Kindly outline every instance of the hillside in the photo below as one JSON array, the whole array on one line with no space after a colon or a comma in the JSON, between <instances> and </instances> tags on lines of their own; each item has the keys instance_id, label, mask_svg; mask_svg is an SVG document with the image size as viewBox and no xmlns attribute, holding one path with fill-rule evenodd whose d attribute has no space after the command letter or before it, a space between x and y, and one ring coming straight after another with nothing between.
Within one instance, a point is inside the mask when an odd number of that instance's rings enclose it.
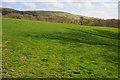
<instances>
[{"instance_id":1,"label":"hillside","mask_svg":"<svg viewBox=\"0 0 120 80\"><path fill-rule=\"evenodd\" d=\"M2 63L3 73L2 71L3 78L118 78L118 46L120 47L118 44L118 28L101 27L97 27L83 26L70 24L56 23L40 21L36 21L19 19L4 18L2 19L3 23L3 38Z\"/></svg>"},{"instance_id":2,"label":"hillside","mask_svg":"<svg viewBox=\"0 0 120 80\"><path fill-rule=\"evenodd\" d=\"M63 17L61 18L65 17L70 18L68 19L79 20L81 16L82 17L83 17L87 19L92 19L92 18L84 16L72 14L67 12L55 11L21 11L13 9L7 8L1 8L0 11L1 12L5 15L5 14L9 13L13 13L26 14L37 16L42 16L46 17L44 16L51 17L55 17L56 18Z\"/></svg>"}]
</instances>

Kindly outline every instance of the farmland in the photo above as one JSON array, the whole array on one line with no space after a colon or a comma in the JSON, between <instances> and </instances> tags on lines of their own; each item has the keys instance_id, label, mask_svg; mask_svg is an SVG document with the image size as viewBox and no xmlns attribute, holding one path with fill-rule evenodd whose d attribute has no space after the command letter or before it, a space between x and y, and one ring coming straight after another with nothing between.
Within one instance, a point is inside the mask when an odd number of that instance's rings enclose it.
<instances>
[{"instance_id":1,"label":"farmland","mask_svg":"<svg viewBox=\"0 0 120 80\"><path fill-rule=\"evenodd\" d=\"M26 20L18 19L3 18L3 33L2 31L3 37L2 58L3 66L3 70L2 74L4 78L57 78L117 78L118 76L118 41L119 43L118 34L118 28L102 27L95 27L80 25L68 24L58 23L39 21Z\"/></svg>"}]
</instances>

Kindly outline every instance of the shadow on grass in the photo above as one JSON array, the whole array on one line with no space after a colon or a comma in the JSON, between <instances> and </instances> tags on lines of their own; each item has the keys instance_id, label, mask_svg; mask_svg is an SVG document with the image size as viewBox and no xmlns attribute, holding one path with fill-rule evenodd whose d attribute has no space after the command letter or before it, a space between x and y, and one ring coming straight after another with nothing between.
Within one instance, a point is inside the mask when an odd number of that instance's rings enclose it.
<instances>
[{"instance_id":1,"label":"shadow on grass","mask_svg":"<svg viewBox=\"0 0 120 80\"><path fill-rule=\"evenodd\" d=\"M69 42L75 44L76 47L80 47L82 45L80 44L78 43L83 43L91 45L102 45L100 46L111 51L112 52L116 52L117 54L118 50L118 47L120 47L118 44L118 39L117 35L119 34L113 32L103 31L99 30L98 32L98 30L94 30L93 32L91 31L86 32L88 31L86 31L73 29L67 28L65 29L68 29L69 32L64 33L60 32L52 33L46 33L42 34L44 33L32 32L28 33L24 36L28 37L32 37L34 39L38 39L38 40L40 39L57 40L61 42L59 43L66 44ZM113 60L117 61L118 59L117 60L118 56L116 55L117 56L109 55L103 55L103 57L107 57L104 59L109 59L111 60L109 61L109 60L106 61L111 62L110 61ZM96 33L93 33L94 32Z\"/></svg>"},{"instance_id":2,"label":"shadow on grass","mask_svg":"<svg viewBox=\"0 0 120 80\"><path fill-rule=\"evenodd\" d=\"M114 32L111 32L111 31L106 31L106 30L96 30L98 32L98 36L101 36L102 37L110 38L110 39L117 39L117 40L120 40L119 36L120 34L118 34ZM100 33L101 35L99 35ZM102 36L101 35L102 35Z\"/></svg>"},{"instance_id":3,"label":"shadow on grass","mask_svg":"<svg viewBox=\"0 0 120 80\"><path fill-rule=\"evenodd\" d=\"M77 43L84 43L92 45L100 45L113 46L117 47L119 46L118 43L118 35L117 33L101 30L95 30L95 33L88 31L88 32L86 31L73 29L67 28L65 28L69 30L69 32L67 33L58 32L54 33L47 34L46 32L46 34L34 33L30 33L28 34L27 32L26 36L33 37L39 39L45 39L43 38L47 39L58 40L62 41L62 43L68 43L66 42Z\"/></svg>"},{"instance_id":4,"label":"shadow on grass","mask_svg":"<svg viewBox=\"0 0 120 80\"><path fill-rule=\"evenodd\" d=\"M89 32L91 31L88 32L84 30L83 32L83 30L79 30L67 28L68 29L75 31L78 31L89 34L101 37L113 39L119 39L118 34L114 32L104 30L100 30L94 29L94 33L93 31Z\"/></svg>"}]
</instances>

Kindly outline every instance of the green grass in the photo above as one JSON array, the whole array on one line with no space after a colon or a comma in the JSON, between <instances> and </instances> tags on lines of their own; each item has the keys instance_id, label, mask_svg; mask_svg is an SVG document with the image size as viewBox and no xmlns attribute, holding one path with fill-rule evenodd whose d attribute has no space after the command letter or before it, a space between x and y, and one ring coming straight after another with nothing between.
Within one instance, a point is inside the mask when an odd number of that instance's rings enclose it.
<instances>
[{"instance_id":1,"label":"green grass","mask_svg":"<svg viewBox=\"0 0 120 80\"><path fill-rule=\"evenodd\" d=\"M118 42L119 40L117 34L118 36L118 28L100 27L80 26L81 25L65 24L57 23L45 22L37 21L23 20L17 19L3 18L3 50L2 54L3 64L3 70L2 74L4 78L35 78L118 78Z\"/></svg>"}]
</instances>

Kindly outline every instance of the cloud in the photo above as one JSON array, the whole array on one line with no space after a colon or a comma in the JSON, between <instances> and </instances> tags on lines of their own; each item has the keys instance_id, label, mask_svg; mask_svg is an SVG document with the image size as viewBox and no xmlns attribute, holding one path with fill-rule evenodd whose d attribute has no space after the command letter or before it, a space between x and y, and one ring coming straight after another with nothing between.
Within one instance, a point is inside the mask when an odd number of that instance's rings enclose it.
<instances>
[{"instance_id":1,"label":"cloud","mask_svg":"<svg viewBox=\"0 0 120 80\"><path fill-rule=\"evenodd\" d=\"M41 2L58 2L58 0L36 0L34 1Z\"/></svg>"},{"instance_id":2,"label":"cloud","mask_svg":"<svg viewBox=\"0 0 120 80\"><path fill-rule=\"evenodd\" d=\"M118 7L118 3L116 1L116 3L102 2L96 2L100 4L94 5L96 4L92 4L92 2L86 2L72 3L73 2L69 3L70 5L70 6L82 8L86 8L90 9L91 8L117 8Z\"/></svg>"},{"instance_id":3,"label":"cloud","mask_svg":"<svg viewBox=\"0 0 120 80\"><path fill-rule=\"evenodd\" d=\"M10 4L16 4L16 0L1 0L1 2L6 2Z\"/></svg>"},{"instance_id":4,"label":"cloud","mask_svg":"<svg viewBox=\"0 0 120 80\"><path fill-rule=\"evenodd\" d=\"M43 2L43 5L49 8L49 7L56 8L64 8L64 4L61 2L57 0L37 0L35 1L42 2Z\"/></svg>"},{"instance_id":5,"label":"cloud","mask_svg":"<svg viewBox=\"0 0 120 80\"><path fill-rule=\"evenodd\" d=\"M29 9L38 7L34 4L36 3L23 3L23 5L25 8L29 8Z\"/></svg>"},{"instance_id":6,"label":"cloud","mask_svg":"<svg viewBox=\"0 0 120 80\"><path fill-rule=\"evenodd\" d=\"M62 3L43 3L43 5L49 8L64 8L64 4Z\"/></svg>"},{"instance_id":7,"label":"cloud","mask_svg":"<svg viewBox=\"0 0 120 80\"><path fill-rule=\"evenodd\" d=\"M93 7L94 6L90 3L69 3L69 6L79 8L83 8L86 9L84 8L88 9Z\"/></svg>"},{"instance_id":8,"label":"cloud","mask_svg":"<svg viewBox=\"0 0 120 80\"><path fill-rule=\"evenodd\" d=\"M0 0L3 2L16 2L16 0Z\"/></svg>"},{"instance_id":9,"label":"cloud","mask_svg":"<svg viewBox=\"0 0 120 80\"><path fill-rule=\"evenodd\" d=\"M6 1L4 2L15 2L13 1L18 2L119 2L119 0L1 0L2 2Z\"/></svg>"},{"instance_id":10,"label":"cloud","mask_svg":"<svg viewBox=\"0 0 120 80\"><path fill-rule=\"evenodd\" d=\"M101 3L100 5L104 8L117 8L118 7L118 3Z\"/></svg>"},{"instance_id":11,"label":"cloud","mask_svg":"<svg viewBox=\"0 0 120 80\"><path fill-rule=\"evenodd\" d=\"M61 0L64 2L118 2L120 0Z\"/></svg>"},{"instance_id":12,"label":"cloud","mask_svg":"<svg viewBox=\"0 0 120 80\"><path fill-rule=\"evenodd\" d=\"M85 16L86 16L99 18L108 19L113 18L117 18L117 14L114 14L114 12L105 11L107 12L103 11L82 11L82 12L78 14Z\"/></svg>"},{"instance_id":13,"label":"cloud","mask_svg":"<svg viewBox=\"0 0 120 80\"><path fill-rule=\"evenodd\" d=\"M73 7L75 7L71 10L72 12L72 13L76 13L80 15L94 17L102 18L106 19L111 18L117 18L118 16L118 11L117 13L118 7L118 3L114 3L102 2L93 3L89 2L84 3L80 2L82 3L69 3L69 7ZM74 9L74 10L73 12L72 10Z\"/></svg>"},{"instance_id":14,"label":"cloud","mask_svg":"<svg viewBox=\"0 0 120 80\"><path fill-rule=\"evenodd\" d=\"M120 0L29 0L32 2L118 2Z\"/></svg>"}]
</instances>

